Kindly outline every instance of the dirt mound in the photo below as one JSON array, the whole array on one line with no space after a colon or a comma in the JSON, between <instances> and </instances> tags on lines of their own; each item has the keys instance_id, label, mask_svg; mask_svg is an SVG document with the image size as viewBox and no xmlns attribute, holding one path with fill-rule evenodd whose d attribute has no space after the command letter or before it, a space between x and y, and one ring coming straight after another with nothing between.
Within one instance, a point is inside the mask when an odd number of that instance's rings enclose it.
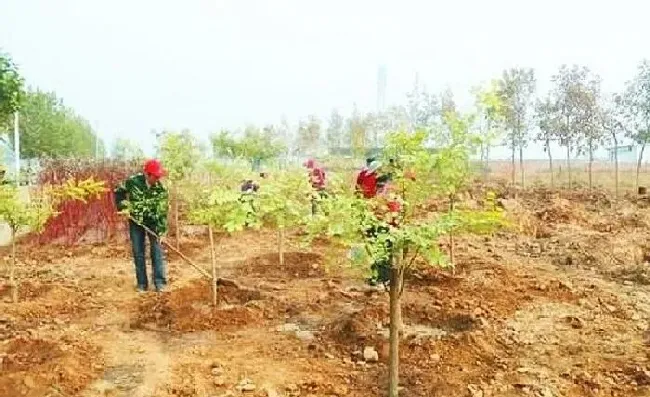
<instances>
[{"instance_id":1,"label":"dirt mound","mask_svg":"<svg viewBox=\"0 0 650 397\"><path fill-rule=\"evenodd\" d=\"M18 289L18 300L33 299L41 296L45 294L50 291L54 287L50 284L44 284L36 282L25 281L23 282L19 282ZM4 285L0 285L0 299L11 298L12 294L12 289L10 285L6 284Z\"/></svg>"},{"instance_id":2,"label":"dirt mound","mask_svg":"<svg viewBox=\"0 0 650 397\"><path fill-rule=\"evenodd\" d=\"M139 306L135 321L132 322L132 327L140 328L152 325L159 329L186 332L205 330L231 330L245 325L260 323L266 318L267 301L258 290L229 286L220 286L218 292L218 307L212 307L212 293L210 282L206 280L198 280L188 286L162 294L148 295Z\"/></svg>"},{"instance_id":3,"label":"dirt mound","mask_svg":"<svg viewBox=\"0 0 650 397\"><path fill-rule=\"evenodd\" d=\"M98 376L102 369L102 364L96 362L99 352L97 348L85 343L77 341L54 341L39 339L19 338L11 341L0 348L2 360L2 370L0 374L0 395L5 396L27 395L32 396L49 395L52 391L57 390L64 395L74 395L85 388L94 379Z\"/></svg>"},{"instance_id":4,"label":"dirt mound","mask_svg":"<svg viewBox=\"0 0 650 397\"><path fill-rule=\"evenodd\" d=\"M325 276L325 271L323 263L325 259L320 254L300 252L288 252L284 254L284 267L279 264L279 256L276 252L255 257L248 260L240 267L238 271L240 275L244 275L271 278L277 278L286 279L287 277L300 278L317 278Z\"/></svg>"}]
</instances>

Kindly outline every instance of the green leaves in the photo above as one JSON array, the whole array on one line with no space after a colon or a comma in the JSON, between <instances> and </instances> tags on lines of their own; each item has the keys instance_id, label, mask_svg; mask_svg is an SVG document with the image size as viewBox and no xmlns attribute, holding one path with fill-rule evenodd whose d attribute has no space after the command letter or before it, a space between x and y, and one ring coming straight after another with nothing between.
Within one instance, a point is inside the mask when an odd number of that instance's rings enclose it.
<instances>
[{"instance_id":1,"label":"green leaves","mask_svg":"<svg viewBox=\"0 0 650 397\"><path fill-rule=\"evenodd\" d=\"M241 199L241 195L238 191L223 185L218 185L213 187L201 189L191 202L190 200L190 207L189 218L191 222L198 224L211 226L216 231L223 231L228 233L232 233L243 230L246 226L247 221L252 220L248 217L252 210L252 202Z\"/></svg>"},{"instance_id":2,"label":"green leaves","mask_svg":"<svg viewBox=\"0 0 650 397\"><path fill-rule=\"evenodd\" d=\"M271 126L267 127L262 131L253 126L249 126L245 130L242 137L238 139L234 137L232 133L225 130L211 137L213 152L216 156L235 159L242 158L252 162L256 160L265 161L276 157L285 152L286 148L285 144L278 139L277 131Z\"/></svg>"},{"instance_id":3,"label":"green leaves","mask_svg":"<svg viewBox=\"0 0 650 397\"><path fill-rule=\"evenodd\" d=\"M264 180L255 199L258 204L258 211L263 223L280 228L285 228L295 226L305 222L310 215L311 209L312 198L317 199L314 195L315 193L312 188L305 170L300 169L291 171L279 171L270 176L270 178Z\"/></svg>"},{"instance_id":4,"label":"green leaves","mask_svg":"<svg viewBox=\"0 0 650 397\"><path fill-rule=\"evenodd\" d=\"M160 157L163 164L168 173L167 176L172 183L177 182L185 178L194 168L196 164L200 161L201 156L199 145L194 137L188 130L180 132L164 132L160 137L159 147Z\"/></svg>"},{"instance_id":5,"label":"green leaves","mask_svg":"<svg viewBox=\"0 0 650 397\"><path fill-rule=\"evenodd\" d=\"M24 91L24 81L19 72L16 66L9 55L0 52L0 125L4 122L8 121L9 116L20 108Z\"/></svg>"},{"instance_id":6,"label":"green leaves","mask_svg":"<svg viewBox=\"0 0 650 397\"><path fill-rule=\"evenodd\" d=\"M71 157L92 157L95 153L97 136L88 121L79 116L70 108L65 106L61 100L54 92L30 91L25 92L20 112L20 128L21 132L20 139L21 155L28 158L45 156L54 158ZM13 135L9 134L10 139L13 144ZM101 140L98 146L103 147Z\"/></svg>"}]
</instances>

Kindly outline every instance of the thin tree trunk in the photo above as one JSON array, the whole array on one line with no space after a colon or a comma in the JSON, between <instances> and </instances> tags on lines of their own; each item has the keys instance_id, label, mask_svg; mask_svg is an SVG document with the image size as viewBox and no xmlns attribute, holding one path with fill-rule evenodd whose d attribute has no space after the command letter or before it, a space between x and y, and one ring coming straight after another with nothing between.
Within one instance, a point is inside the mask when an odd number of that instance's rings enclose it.
<instances>
[{"instance_id":1,"label":"thin tree trunk","mask_svg":"<svg viewBox=\"0 0 650 397\"><path fill-rule=\"evenodd\" d=\"M568 181L568 185L570 190L572 188L572 184L571 165L570 152L571 148L570 144L567 143L567 161Z\"/></svg>"},{"instance_id":2,"label":"thin tree trunk","mask_svg":"<svg viewBox=\"0 0 650 397\"><path fill-rule=\"evenodd\" d=\"M490 146L491 145L487 144L486 149L486 155L484 167L485 178L486 182L489 178L489 160L490 150Z\"/></svg>"},{"instance_id":3,"label":"thin tree trunk","mask_svg":"<svg viewBox=\"0 0 650 397\"><path fill-rule=\"evenodd\" d=\"M519 148L519 160L520 164L521 184L524 189L525 187L525 172L524 168L523 151L523 146L520 145Z\"/></svg>"},{"instance_id":4,"label":"thin tree trunk","mask_svg":"<svg viewBox=\"0 0 650 397\"><path fill-rule=\"evenodd\" d=\"M640 154L638 160L636 172L635 185L636 194L638 194L639 182L640 170L642 163L645 148L648 141L644 141L642 144Z\"/></svg>"},{"instance_id":5,"label":"thin tree trunk","mask_svg":"<svg viewBox=\"0 0 650 397\"><path fill-rule=\"evenodd\" d=\"M403 273L400 268L401 266L401 255L395 255L393 263L391 267L390 296L390 319L389 342L389 397L398 397L399 391L399 350L401 319L401 294L403 279Z\"/></svg>"},{"instance_id":6,"label":"thin tree trunk","mask_svg":"<svg viewBox=\"0 0 650 397\"><path fill-rule=\"evenodd\" d=\"M593 186L593 144L589 143L589 164L588 168L589 190L592 190Z\"/></svg>"},{"instance_id":7,"label":"thin tree trunk","mask_svg":"<svg viewBox=\"0 0 650 397\"><path fill-rule=\"evenodd\" d=\"M549 165L551 181L551 189L555 190L554 189L555 187L554 180L554 175L553 160L551 151L550 146L550 142L548 139L546 142L546 148L549 160Z\"/></svg>"},{"instance_id":8,"label":"thin tree trunk","mask_svg":"<svg viewBox=\"0 0 650 397\"><path fill-rule=\"evenodd\" d=\"M450 260L452 267L452 272L455 276L455 248L454 229L452 225L449 232L449 247L450 245L449 252ZM450 197L449 212L450 216L453 216L455 209L455 198L452 194Z\"/></svg>"},{"instance_id":9,"label":"thin tree trunk","mask_svg":"<svg viewBox=\"0 0 650 397\"><path fill-rule=\"evenodd\" d=\"M512 145L511 165L512 169L511 170L511 179L513 186L516 182L516 172L515 157L516 150L515 145L513 140Z\"/></svg>"},{"instance_id":10,"label":"thin tree trunk","mask_svg":"<svg viewBox=\"0 0 650 397\"><path fill-rule=\"evenodd\" d=\"M213 230L211 226L209 226L209 236L211 252L212 277L212 304L215 308L217 306L218 296L218 279L216 261L216 256L214 238Z\"/></svg>"},{"instance_id":11,"label":"thin tree trunk","mask_svg":"<svg viewBox=\"0 0 650 397\"><path fill-rule=\"evenodd\" d=\"M180 243L180 236L179 213L179 204L178 189L175 183L174 185L174 213L175 231L176 243L176 247L180 249L181 248Z\"/></svg>"},{"instance_id":12,"label":"thin tree trunk","mask_svg":"<svg viewBox=\"0 0 650 397\"><path fill-rule=\"evenodd\" d=\"M15 274L16 265L17 261L16 254L16 246L15 235L16 233L14 229L15 228L11 228L11 235L12 255L12 259L9 277L9 280L12 292L12 302L17 304L18 300L18 285L16 281Z\"/></svg>"},{"instance_id":13,"label":"thin tree trunk","mask_svg":"<svg viewBox=\"0 0 650 397\"><path fill-rule=\"evenodd\" d=\"M285 236L284 229L285 228L282 227L278 228L278 244L279 262L281 267L283 267L285 263L284 250L284 244Z\"/></svg>"},{"instance_id":14,"label":"thin tree trunk","mask_svg":"<svg viewBox=\"0 0 650 397\"><path fill-rule=\"evenodd\" d=\"M614 146L614 159L615 165L614 163L615 169L615 194L618 199L619 195L619 173L618 152L618 141L615 134L613 134Z\"/></svg>"}]
</instances>

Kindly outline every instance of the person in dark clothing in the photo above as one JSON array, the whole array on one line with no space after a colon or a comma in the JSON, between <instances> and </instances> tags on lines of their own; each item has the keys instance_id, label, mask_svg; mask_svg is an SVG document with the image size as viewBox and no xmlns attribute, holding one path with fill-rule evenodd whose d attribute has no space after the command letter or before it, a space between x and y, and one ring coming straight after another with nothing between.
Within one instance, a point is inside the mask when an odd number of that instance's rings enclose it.
<instances>
[{"instance_id":1,"label":"person in dark clothing","mask_svg":"<svg viewBox=\"0 0 650 397\"><path fill-rule=\"evenodd\" d=\"M312 216L316 213L318 205L319 200L326 197L327 195L325 188L326 182L326 175L323 169L316 164L315 160L309 158L304 164L308 171L308 173L313 190L314 188L314 193L312 196Z\"/></svg>"},{"instance_id":2,"label":"person in dark clothing","mask_svg":"<svg viewBox=\"0 0 650 397\"><path fill-rule=\"evenodd\" d=\"M161 182L165 172L159 160L148 160L144 166L143 172L130 177L115 189L115 201L119 211L129 210L129 232L134 260L138 292L145 292L148 288L149 282L146 269L145 250L146 236L149 235L150 252L153 271L153 279L156 291L161 292L167 287L166 265L161 243L168 230L167 218L168 214L168 192ZM148 233L143 226L151 230L155 235Z\"/></svg>"},{"instance_id":3,"label":"person in dark clothing","mask_svg":"<svg viewBox=\"0 0 650 397\"><path fill-rule=\"evenodd\" d=\"M379 216L374 225L368 227L365 231L365 236L370 247L375 247L380 241L384 241L384 246L380 249L382 255L372 263L371 270L373 274L371 278L367 280L369 284L374 286L381 283L387 286L390 279L390 271L392 256L392 245L390 241L384 238L389 232L389 226L397 226L397 215L400 210L399 202L395 200L389 200L387 203L387 208L381 208ZM386 188L386 185L382 186L378 181L379 178L378 173L381 168L382 164L375 160L362 170L357 177L357 190L365 199L373 199Z\"/></svg>"}]
</instances>

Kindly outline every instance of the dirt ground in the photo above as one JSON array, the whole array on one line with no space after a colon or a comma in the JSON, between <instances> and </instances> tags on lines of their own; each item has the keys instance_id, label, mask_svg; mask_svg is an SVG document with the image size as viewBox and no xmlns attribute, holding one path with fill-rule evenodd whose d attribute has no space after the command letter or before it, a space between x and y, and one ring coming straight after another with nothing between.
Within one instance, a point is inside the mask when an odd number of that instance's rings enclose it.
<instances>
[{"instance_id":1,"label":"dirt ground","mask_svg":"<svg viewBox=\"0 0 650 397\"><path fill-rule=\"evenodd\" d=\"M307 250L299 248L297 236L293 236L283 268L279 266L273 232L263 231L221 238L218 253L221 276L237 283L220 286L218 308L212 308L210 283L177 258L169 258L170 292L137 294L128 247L124 243L73 248L20 246L20 302L13 305L7 285L0 285L0 396L166 397L215 396L385 396L387 379L388 294L364 288L362 273L342 267L346 253L331 250L322 242ZM602 192L579 191L559 194L542 189L522 191L501 189L499 195L513 226L492 236L464 236L457 243L456 274L428 268L409 275L403 313L405 327L401 350L402 395L411 397L502 396L570 397L585 396L650 396L650 212L647 201L616 200ZM189 255L207 268L210 256L207 245L195 237L183 243ZM377 351L365 357L364 350Z\"/></svg>"}]
</instances>

